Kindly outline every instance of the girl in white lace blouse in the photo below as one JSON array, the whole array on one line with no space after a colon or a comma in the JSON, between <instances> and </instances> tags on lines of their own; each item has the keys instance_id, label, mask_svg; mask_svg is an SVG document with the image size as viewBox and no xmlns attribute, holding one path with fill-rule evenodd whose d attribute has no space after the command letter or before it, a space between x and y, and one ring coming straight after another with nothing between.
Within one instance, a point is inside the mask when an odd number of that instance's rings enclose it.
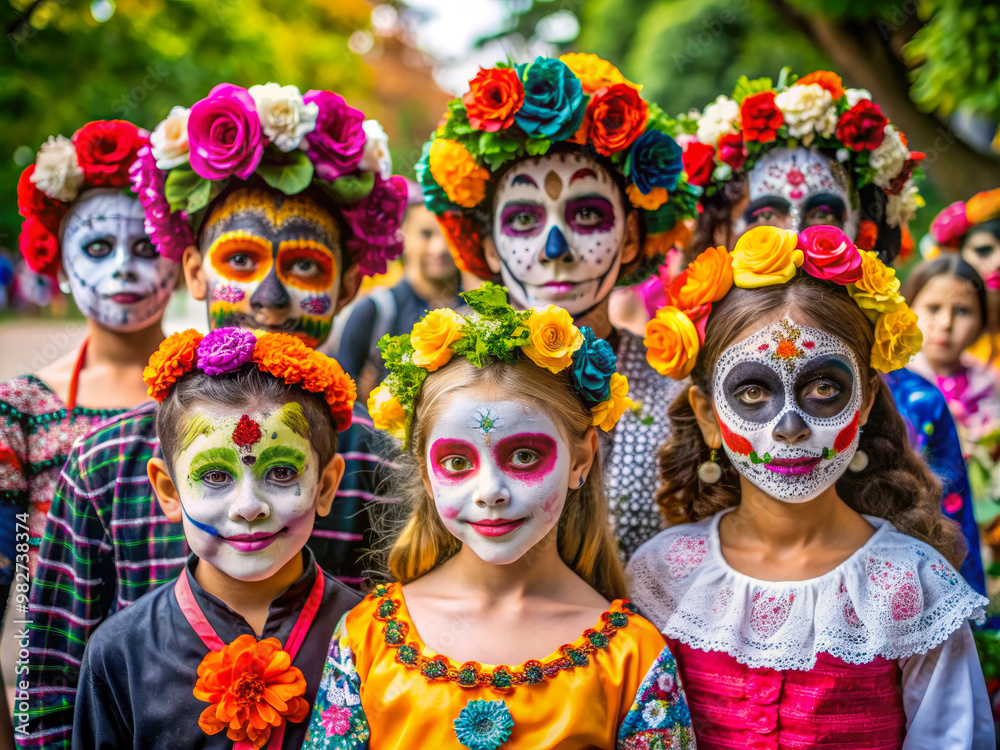
<instances>
[{"instance_id":1,"label":"girl in white lace blouse","mask_svg":"<svg viewBox=\"0 0 1000 750\"><path fill-rule=\"evenodd\" d=\"M767 227L749 231L730 255L721 248L706 250L668 292L668 305L646 329L650 363L676 377L691 376L692 386L671 406L672 437L661 453L660 507L672 526L639 548L627 569L633 602L663 631L679 664L699 748L863 748L867 750L951 750L995 747L990 707L968 620L982 616L987 600L973 591L955 570L965 554L960 529L941 515L939 484L908 443L904 426L880 373L905 364L920 343L894 275L871 253L859 252L839 230L796 234ZM689 320L695 337L683 337Z\"/></svg>"}]
</instances>

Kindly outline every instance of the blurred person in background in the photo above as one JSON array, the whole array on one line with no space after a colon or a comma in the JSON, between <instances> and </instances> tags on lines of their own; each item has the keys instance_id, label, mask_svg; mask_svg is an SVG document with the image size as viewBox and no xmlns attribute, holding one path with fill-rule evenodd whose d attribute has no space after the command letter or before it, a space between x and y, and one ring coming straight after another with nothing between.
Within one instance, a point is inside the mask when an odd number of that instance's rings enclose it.
<instances>
[{"instance_id":1,"label":"blurred person in background","mask_svg":"<svg viewBox=\"0 0 1000 750\"><path fill-rule=\"evenodd\" d=\"M386 373L378 342L385 334L396 336L411 330L424 314L433 309L458 307L462 302L458 296L461 282L459 274L435 215L424 206L422 190L417 183L407 180L407 206L402 225L404 248L402 257L404 277L394 286L373 289L369 295L355 304L344 329L335 357L358 385L358 404L366 403L370 392L384 379Z\"/></svg>"}]
</instances>

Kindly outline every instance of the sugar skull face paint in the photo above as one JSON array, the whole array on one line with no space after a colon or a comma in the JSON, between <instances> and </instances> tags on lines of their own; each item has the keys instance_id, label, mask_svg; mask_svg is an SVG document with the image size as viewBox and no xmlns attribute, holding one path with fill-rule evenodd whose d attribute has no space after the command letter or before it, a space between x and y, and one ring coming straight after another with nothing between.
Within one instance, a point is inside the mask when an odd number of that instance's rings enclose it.
<instances>
[{"instance_id":1,"label":"sugar skull face paint","mask_svg":"<svg viewBox=\"0 0 1000 750\"><path fill-rule=\"evenodd\" d=\"M509 564L519 559L545 537L559 521L567 497L571 462L570 449L551 420L543 413L523 403L511 401L471 403L463 393L452 398L434 424L427 442L426 464L436 506L446 528L485 561L495 564Z\"/></svg>"},{"instance_id":2,"label":"sugar skull face paint","mask_svg":"<svg viewBox=\"0 0 1000 750\"><path fill-rule=\"evenodd\" d=\"M211 327L234 326L294 334L311 346L316 346L326 339L331 329L341 282L340 228L332 215L307 196L286 197L259 189L236 190L213 210L202 244L206 257L205 267L210 287L208 303Z\"/></svg>"},{"instance_id":3,"label":"sugar skull face paint","mask_svg":"<svg viewBox=\"0 0 1000 750\"><path fill-rule=\"evenodd\" d=\"M982 278L987 289L995 292L1000 290L1000 239L995 232L984 228L974 227L968 234L964 240L961 249L962 258L973 267Z\"/></svg>"},{"instance_id":4,"label":"sugar skull face paint","mask_svg":"<svg viewBox=\"0 0 1000 750\"><path fill-rule=\"evenodd\" d=\"M720 357L715 374L713 398L726 454L743 477L775 499L790 503L809 502L836 482L847 468L858 446L862 393L858 365L852 352L839 338L786 319L766 327L728 348Z\"/></svg>"},{"instance_id":5,"label":"sugar skull face paint","mask_svg":"<svg viewBox=\"0 0 1000 750\"><path fill-rule=\"evenodd\" d=\"M139 331L158 320L169 300L177 279L178 265L157 253L144 228L144 211L138 199L119 190L100 189L90 191L74 203L64 220L61 239L63 266L76 304L86 317L106 328L122 332Z\"/></svg>"},{"instance_id":6,"label":"sugar skull face paint","mask_svg":"<svg viewBox=\"0 0 1000 750\"><path fill-rule=\"evenodd\" d=\"M519 162L505 173L495 195L493 236L500 262L503 285L508 286L513 304L523 308L552 304L562 307L576 317L584 315L606 298L615 285L621 264L622 245L625 237L625 210L622 193L607 170L591 159L579 153L560 153Z\"/></svg>"},{"instance_id":7,"label":"sugar skull face paint","mask_svg":"<svg viewBox=\"0 0 1000 750\"><path fill-rule=\"evenodd\" d=\"M174 462L174 473L181 502L186 537L193 552L234 579L248 581L262 580L274 574L298 553L311 534L314 525L320 470L318 459L308 439L308 425L300 405L291 402L275 410L241 415L215 408L192 415L186 425L181 448Z\"/></svg>"},{"instance_id":8,"label":"sugar skull face paint","mask_svg":"<svg viewBox=\"0 0 1000 750\"><path fill-rule=\"evenodd\" d=\"M760 159L748 173L749 201L743 212L734 222L735 239L755 226L774 226L799 231L813 225L831 225L840 228L850 237L857 237L860 218L856 199L845 170L820 153L806 148L786 149L775 149Z\"/></svg>"}]
</instances>

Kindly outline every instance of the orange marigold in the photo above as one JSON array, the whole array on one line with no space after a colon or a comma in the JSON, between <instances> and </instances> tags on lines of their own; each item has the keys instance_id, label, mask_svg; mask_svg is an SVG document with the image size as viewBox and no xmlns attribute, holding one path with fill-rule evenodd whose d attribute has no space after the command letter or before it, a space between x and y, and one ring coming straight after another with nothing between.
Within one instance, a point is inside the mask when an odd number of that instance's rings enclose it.
<instances>
[{"instance_id":1,"label":"orange marigold","mask_svg":"<svg viewBox=\"0 0 1000 750\"><path fill-rule=\"evenodd\" d=\"M143 377L149 396L158 402L164 401L177 379L191 371L195 365L198 346L203 338L202 334L192 328L171 335L164 340L158 349L150 358L148 366L143 370Z\"/></svg>"},{"instance_id":2,"label":"orange marigold","mask_svg":"<svg viewBox=\"0 0 1000 750\"><path fill-rule=\"evenodd\" d=\"M266 333L259 336L253 352L253 360L260 370L267 372L289 384L296 384L302 382L305 376L315 365L314 360L310 359L313 350L297 337L282 333Z\"/></svg>"},{"instance_id":3,"label":"orange marigold","mask_svg":"<svg viewBox=\"0 0 1000 750\"><path fill-rule=\"evenodd\" d=\"M580 80L584 93L590 95L601 89L614 84L625 84L637 90L641 90L641 86L627 80L616 66L596 55L588 53L566 53L559 58Z\"/></svg>"},{"instance_id":4,"label":"orange marigold","mask_svg":"<svg viewBox=\"0 0 1000 750\"><path fill-rule=\"evenodd\" d=\"M251 635L244 633L222 649L207 654L197 669L198 679L192 694L199 700L211 703L198 718L199 727L211 736L226 729L229 740L251 742L256 750L266 745L274 728L281 727L285 721L296 723L304 721L309 712L309 704L303 697L306 691L306 682L300 669L291 666L291 658L276 638L270 637L259 642Z\"/></svg>"},{"instance_id":5,"label":"orange marigold","mask_svg":"<svg viewBox=\"0 0 1000 750\"><path fill-rule=\"evenodd\" d=\"M471 153L459 142L441 138L436 138L431 145L428 158L429 169L433 178L441 187L452 202L465 208L473 208L485 199L486 185L490 178L489 171L477 164Z\"/></svg>"},{"instance_id":6,"label":"orange marigold","mask_svg":"<svg viewBox=\"0 0 1000 750\"><path fill-rule=\"evenodd\" d=\"M845 90L840 76L833 72L823 70L819 70L808 74L797 80L795 85L802 85L817 84L830 93L834 101L841 99L845 94Z\"/></svg>"},{"instance_id":7,"label":"orange marigold","mask_svg":"<svg viewBox=\"0 0 1000 750\"><path fill-rule=\"evenodd\" d=\"M339 431L345 431L351 424L351 415L357 396L356 384L350 376L342 371L335 376L324 392L324 398L329 406L335 427Z\"/></svg>"}]
</instances>

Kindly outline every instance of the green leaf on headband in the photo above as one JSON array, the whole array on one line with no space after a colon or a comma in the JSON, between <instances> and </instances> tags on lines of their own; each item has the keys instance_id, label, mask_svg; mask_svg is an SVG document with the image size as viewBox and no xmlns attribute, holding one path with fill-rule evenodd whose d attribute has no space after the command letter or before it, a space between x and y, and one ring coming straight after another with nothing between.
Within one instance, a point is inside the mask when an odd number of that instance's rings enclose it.
<instances>
[{"instance_id":1,"label":"green leaf on headband","mask_svg":"<svg viewBox=\"0 0 1000 750\"><path fill-rule=\"evenodd\" d=\"M303 191L310 185L313 177L314 167L304 151L296 150L287 153L268 148L264 159L255 172L269 185L287 195L294 195Z\"/></svg>"},{"instance_id":2,"label":"green leaf on headband","mask_svg":"<svg viewBox=\"0 0 1000 750\"><path fill-rule=\"evenodd\" d=\"M374 184L374 174L369 172L364 172L355 174L341 176L331 183L319 181L338 204L345 205L353 205L367 197L372 191Z\"/></svg>"},{"instance_id":3,"label":"green leaf on headband","mask_svg":"<svg viewBox=\"0 0 1000 750\"><path fill-rule=\"evenodd\" d=\"M553 143L547 139L529 139L524 145L526 153L532 156L540 156L546 154Z\"/></svg>"},{"instance_id":4,"label":"green leaf on headband","mask_svg":"<svg viewBox=\"0 0 1000 750\"><path fill-rule=\"evenodd\" d=\"M223 190L229 180L227 178L219 181L203 180L188 194L186 210L189 216L190 216L207 207Z\"/></svg>"},{"instance_id":5,"label":"green leaf on headband","mask_svg":"<svg viewBox=\"0 0 1000 750\"><path fill-rule=\"evenodd\" d=\"M739 78L735 87L732 98L739 104L747 97L751 95L773 89L773 84L772 79L766 77L750 80L744 75Z\"/></svg>"},{"instance_id":6,"label":"green leaf on headband","mask_svg":"<svg viewBox=\"0 0 1000 750\"><path fill-rule=\"evenodd\" d=\"M188 196L203 183L211 182L197 175L189 165L182 165L169 171L165 183L164 190L165 196L169 204L171 212L182 210L192 210L188 208Z\"/></svg>"},{"instance_id":7,"label":"green leaf on headband","mask_svg":"<svg viewBox=\"0 0 1000 750\"><path fill-rule=\"evenodd\" d=\"M486 317L491 318L501 315L510 309L507 300L507 288L491 283L487 283L476 289L461 293L461 296L474 311Z\"/></svg>"}]
</instances>

